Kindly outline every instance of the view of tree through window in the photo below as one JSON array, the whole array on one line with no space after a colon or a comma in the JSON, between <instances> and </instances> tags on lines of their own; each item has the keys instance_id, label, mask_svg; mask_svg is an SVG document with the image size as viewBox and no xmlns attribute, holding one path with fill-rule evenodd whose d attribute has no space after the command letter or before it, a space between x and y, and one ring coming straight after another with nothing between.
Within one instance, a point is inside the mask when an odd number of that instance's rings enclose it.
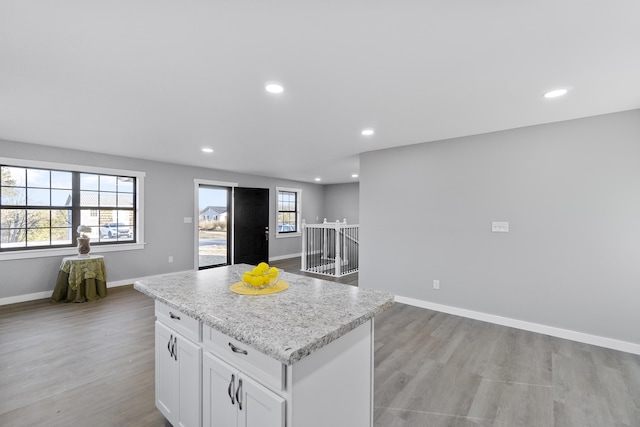
<instances>
[{"instance_id":1,"label":"view of tree through window","mask_svg":"<svg viewBox=\"0 0 640 427\"><path fill-rule=\"evenodd\" d=\"M93 244L107 243L134 240L135 232L135 199L136 177L130 177L83 173L74 171L54 170L6 165L0 165L1 176L0 187L0 251L54 247L75 246L76 229L80 224L92 227L90 235Z\"/></svg>"}]
</instances>

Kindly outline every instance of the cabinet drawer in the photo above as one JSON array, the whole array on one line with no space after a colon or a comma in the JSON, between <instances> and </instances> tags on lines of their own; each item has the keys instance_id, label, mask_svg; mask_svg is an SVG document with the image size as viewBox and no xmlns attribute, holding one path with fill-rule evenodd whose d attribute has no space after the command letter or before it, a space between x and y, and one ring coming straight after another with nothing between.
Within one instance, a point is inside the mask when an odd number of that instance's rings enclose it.
<instances>
[{"instance_id":1,"label":"cabinet drawer","mask_svg":"<svg viewBox=\"0 0 640 427\"><path fill-rule=\"evenodd\" d=\"M155 303L155 314L157 319L185 337L195 342L201 342L201 334L200 321L187 315L181 311L170 307L156 300Z\"/></svg>"},{"instance_id":2,"label":"cabinet drawer","mask_svg":"<svg viewBox=\"0 0 640 427\"><path fill-rule=\"evenodd\" d=\"M251 376L266 386L276 390L282 391L285 387L285 367L282 363L247 345L227 336L220 332L206 325L203 325L203 347L223 360Z\"/></svg>"}]
</instances>

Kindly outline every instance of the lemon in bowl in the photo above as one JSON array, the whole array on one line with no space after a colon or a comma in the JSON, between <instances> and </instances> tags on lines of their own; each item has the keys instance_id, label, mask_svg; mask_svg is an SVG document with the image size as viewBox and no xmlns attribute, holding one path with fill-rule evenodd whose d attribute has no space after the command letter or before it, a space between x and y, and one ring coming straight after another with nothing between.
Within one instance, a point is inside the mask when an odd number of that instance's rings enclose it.
<instances>
[{"instance_id":1,"label":"lemon in bowl","mask_svg":"<svg viewBox=\"0 0 640 427\"><path fill-rule=\"evenodd\" d=\"M268 263L263 262L251 270L243 272L240 277L242 283L246 286L256 289L263 289L275 285L284 271L275 267L269 267Z\"/></svg>"}]
</instances>

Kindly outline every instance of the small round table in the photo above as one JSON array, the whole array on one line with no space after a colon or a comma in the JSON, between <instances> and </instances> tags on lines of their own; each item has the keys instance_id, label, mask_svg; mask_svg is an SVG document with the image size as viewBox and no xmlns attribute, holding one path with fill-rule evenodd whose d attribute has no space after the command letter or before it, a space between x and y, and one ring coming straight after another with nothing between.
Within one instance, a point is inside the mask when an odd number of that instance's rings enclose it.
<instances>
[{"instance_id":1,"label":"small round table","mask_svg":"<svg viewBox=\"0 0 640 427\"><path fill-rule=\"evenodd\" d=\"M57 281L51 299L54 302L66 301L67 302L82 302L95 300L106 297L107 293L107 289L106 285L107 277L106 269L103 255L91 255L87 257L72 256L63 258L58 275Z\"/></svg>"}]
</instances>

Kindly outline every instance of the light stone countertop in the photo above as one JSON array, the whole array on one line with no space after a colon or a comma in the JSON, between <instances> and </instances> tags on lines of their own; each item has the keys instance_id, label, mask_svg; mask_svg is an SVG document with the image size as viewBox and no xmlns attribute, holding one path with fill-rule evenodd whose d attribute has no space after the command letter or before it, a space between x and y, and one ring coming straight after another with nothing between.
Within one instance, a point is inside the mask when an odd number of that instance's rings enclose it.
<instances>
[{"instance_id":1,"label":"light stone countertop","mask_svg":"<svg viewBox=\"0 0 640 427\"><path fill-rule=\"evenodd\" d=\"M199 320L217 330L285 364L290 365L350 331L393 305L394 295L284 272L281 279L291 284L289 289L276 294L253 296L236 294L228 289L231 284L239 281L236 271L242 272L250 270L252 266L242 264L203 270L174 273L149 277L135 282L134 288L165 304Z\"/></svg>"}]
</instances>

